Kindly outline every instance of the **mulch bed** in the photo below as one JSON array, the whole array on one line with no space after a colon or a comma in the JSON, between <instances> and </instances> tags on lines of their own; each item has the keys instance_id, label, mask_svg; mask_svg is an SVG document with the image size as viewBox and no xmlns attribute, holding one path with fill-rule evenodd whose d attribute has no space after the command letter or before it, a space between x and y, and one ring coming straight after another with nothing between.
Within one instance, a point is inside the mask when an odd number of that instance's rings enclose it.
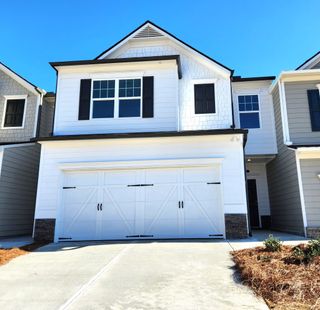
<instances>
[{"instance_id":1,"label":"mulch bed","mask_svg":"<svg viewBox=\"0 0 320 310\"><path fill-rule=\"evenodd\" d=\"M235 251L231 253L234 261L244 284L252 288L255 293L263 298L271 309L288 309L292 310L301 309L320 309L320 257L315 257L312 261L307 263L298 261L293 258L292 253L293 246L282 246L282 250L278 252L267 252L264 247L259 247Z\"/></svg>"},{"instance_id":2,"label":"mulch bed","mask_svg":"<svg viewBox=\"0 0 320 310\"><path fill-rule=\"evenodd\" d=\"M24 246L18 248L14 248L4 249L0 248L0 265L3 265L7 263L16 257L27 254L39 248L40 247L45 245L47 243L32 243L32 244Z\"/></svg>"}]
</instances>

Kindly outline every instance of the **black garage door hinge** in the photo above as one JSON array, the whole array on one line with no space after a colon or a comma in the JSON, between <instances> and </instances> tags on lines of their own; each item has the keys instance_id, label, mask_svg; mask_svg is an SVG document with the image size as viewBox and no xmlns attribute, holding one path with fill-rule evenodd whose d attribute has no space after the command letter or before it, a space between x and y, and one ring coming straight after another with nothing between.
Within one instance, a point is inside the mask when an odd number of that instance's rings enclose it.
<instances>
[{"instance_id":1,"label":"black garage door hinge","mask_svg":"<svg viewBox=\"0 0 320 310\"><path fill-rule=\"evenodd\" d=\"M207 182L208 185L221 184L221 182Z\"/></svg>"},{"instance_id":2,"label":"black garage door hinge","mask_svg":"<svg viewBox=\"0 0 320 310\"><path fill-rule=\"evenodd\" d=\"M223 234L210 234L209 237L223 237Z\"/></svg>"},{"instance_id":3,"label":"black garage door hinge","mask_svg":"<svg viewBox=\"0 0 320 310\"><path fill-rule=\"evenodd\" d=\"M154 235L129 235L125 237L128 238L141 238L150 237L154 237Z\"/></svg>"},{"instance_id":4,"label":"black garage door hinge","mask_svg":"<svg viewBox=\"0 0 320 310\"><path fill-rule=\"evenodd\" d=\"M65 186L67 187L63 187L63 189L75 189L77 187L71 187Z\"/></svg>"},{"instance_id":5,"label":"black garage door hinge","mask_svg":"<svg viewBox=\"0 0 320 310\"><path fill-rule=\"evenodd\" d=\"M57 239L62 240L70 240L73 238L69 237L60 237Z\"/></svg>"},{"instance_id":6,"label":"black garage door hinge","mask_svg":"<svg viewBox=\"0 0 320 310\"><path fill-rule=\"evenodd\" d=\"M154 186L154 184L130 184L132 185L127 185L127 187L137 187L150 186Z\"/></svg>"}]
</instances>

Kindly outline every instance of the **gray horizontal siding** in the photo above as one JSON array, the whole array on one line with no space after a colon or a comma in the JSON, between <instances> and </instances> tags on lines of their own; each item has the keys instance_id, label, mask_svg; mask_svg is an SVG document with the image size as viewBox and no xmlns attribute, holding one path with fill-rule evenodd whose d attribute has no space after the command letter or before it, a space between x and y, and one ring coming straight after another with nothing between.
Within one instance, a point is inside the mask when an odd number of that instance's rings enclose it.
<instances>
[{"instance_id":1,"label":"gray horizontal siding","mask_svg":"<svg viewBox=\"0 0 320 310\"><path fill-rule=\"evenodd\" d=\"M0 236L7 236L27 234L31 234L32 232L35 204L39 162L40 156L40 147L39 143L34 145L30 145L7 148L4 150L2 166L0 178Z\"/></svg>"},{"instance_id":2,"label":"gray horizontal siding","mask_svg":"<svg viewBox=\"0 0 320 310\"><path fill-rule=\"evenodd\" d=\"M300 160L301 173L303 188L305 204L307 221L307 227L320 227L320 181L317 174L320 174L320 158L318 159L304 159Z\"/></svg>"},{"instance_id":3,"label":"gray horizontal siding","mask_svg":"<svg viewBox=\"0 0 320 310\"><path fill-rule=\"evenodd\" d=\"M43 100L43 102L41 110L41 115L39 132L39 136L42 137L46 137L51 135L53 130L54 107L55 101L55 97L50 97L46 98L46 96Z\"/></svg>"},{"instance_id":4,"label":"gray horizontal siding","mask_svg":"<svg viewBox=\"0 0 320 310\"><path fill-rule=\"evenodd\" d=\"M293 143L300 144L309 143L311 144L316 143L320 143L320 131L314 132L312 131L307 92L308 89L317 89L316 84L320 84L320 77L319 81L293 82L285 82L285 91L287 107L288 118L290 138Z\"/></svg>"},{"instance_id":5,"label":"gray horizontal siding","mask_svg":"<svg viewBox=\"0 0 320 310\"><path fill-rule=\"evenodd\" d=\"M272 223L272 228L280 230L300 234L304 233L302 214L297 173L295 157L295 153L293 150L289 150L283 143L283 135L281 117L280 104L278 88L276 88L273 93L274 111L275 115L276 135L278 150L278 154L274 160L267 165L267 173L269 192Z\"/></svg>"}]
</instances>

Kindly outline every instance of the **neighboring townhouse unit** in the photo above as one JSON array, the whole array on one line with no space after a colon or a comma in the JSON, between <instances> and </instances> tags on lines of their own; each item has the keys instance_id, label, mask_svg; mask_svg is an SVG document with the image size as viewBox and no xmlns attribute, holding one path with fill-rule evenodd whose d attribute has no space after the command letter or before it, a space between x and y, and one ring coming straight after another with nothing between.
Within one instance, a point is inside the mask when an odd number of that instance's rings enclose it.
<instances>
[{"instance_id":1,"label":"neighboring townhouse unit","mask_svg":"<svg viewBox=\"0 0 320 310\"><path fill-rule=\"evenodd\" d=\"M270 211L266 166L271 160L275 158L277 151L274 117L272 98L269 89L271 84L275 78L274 76L243 78L236 76L232 77L232 87L234 110L234 117L236 128L244 128L249 130L247 143L245 148L246 158L247 185L248 199L248 206L250 214L250 224L252 228L270 228L271 224Z\"/></svg>"},{"instance_id":2,"label":"neighboring townhouse unit","mask_svg":"<svg viewBox=\"0 0 320 310\"><path fill-rule=\"evenodd\" d=\"M40 134L40 123L41 116L45 116L46 120L41 127L41 135L48 136L52 131L52 119L48 111L53 109L52 94L47 97L45 91L37 87L24 79L5 65L0 62L0 177L0 237L7 236L27 234L31 234L33 226L35 204L39 162L40 158L40 145L29 140Z\"/></svg>"},{"instance_id":3,"label":"neighboring townhouse unit","mask_svg":"<svg viewBox=\"0 0 320 310\"><path fill-rule=\"evenodd\" d=\"M247 208L244 147L246 142L247 130L235 128L231 90L231 78L233 71L193 48L151 22L146 22L93 60L60 62L51 63L57 74L57 92L53 133L51 137L35 139L42 146L35 217L34 236L36 240L80 240L176 238L242 238L248 235L248 215ZM272 125L261 119L263 125L255 138L249 139L248 146L251 150L252 168L265 188L265 164L276 152L276 146L272 141L265 148L258 137L273 137ZM240 94L242 85L253 91L248 93L256 109L256 93L260 101L259 108L272 115L272 106L266 90L271 82L268 78L262 81L232 83ZM262 216L269 215L268 203L264 202L260 211ZM262 150L254 151L254 143Z\"/></svg>"},{"instance_id":4,"label":"neighboring townhouse unit","mask_svg":"<svg viewBox=\"0 0 320 310\"><path fill-rule=\"evenodd\" d=\"M274 105L278 154L276 158L267 165L272 221L272 226L277 229L313 237L320 236L320 99L319 95L320 83L320 51L294 71L282 72L271 89Z\"/></svg>"}]
</instances>

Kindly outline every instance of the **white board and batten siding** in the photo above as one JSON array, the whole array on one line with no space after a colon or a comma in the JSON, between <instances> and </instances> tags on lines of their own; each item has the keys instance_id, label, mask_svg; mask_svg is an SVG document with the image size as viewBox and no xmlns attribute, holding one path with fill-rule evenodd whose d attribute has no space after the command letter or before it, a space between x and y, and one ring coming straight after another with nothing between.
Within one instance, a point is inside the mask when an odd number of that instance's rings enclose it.
<instances>
[{"instance_id":1,"label":"white board and batten siding","mask_svg":"<svg viewBox=\"0 0 320 310\"><path fill-rule=\"evenodd\" d=\"M237 128L240 128L240 120L239 111L238 96L245 95L258 95L259 102L260 128L249 129L248 138L245 150L247 155L256 155L277 154L277 149L275 125L272 97L269 93L269 88L272 81L246 81L244 82L236 82L232 83L233 93L234 114L235 124Z\"/></svg>"},{"instance_id":2,"label":"white board and batten siding","mask_svg":"<svg viewBox=\"0 0 320 310\"><path fill-rule=\"evenodd\" d=\"M176 131L178 126L177 120L178 102L178 80L176 63L173 61L160 64L144 64L146 63L119 65L100 65L96 67L92 66L83 66L79 68L62 69L59 73L57 91L57 100L54 133L56 135L79 134L112 133L139 132L170 131ZM79 103L80 83L81 79L93 79L136 78L140 78L144 76L154 76L154 118L133 117L129 118L117 118L78 120Z\"/></svg>"},{"instance_id":3,"label":"white board and batten siding","mask_svg":"<svg viewBox=\"0 0 320 310\"><path fill-rule=\"evenodd\" d=\"M232 110L230 94L230 72L223 71L220 67L210 61L194 55L172 42L164 38L146 41L141 39L125 44L114 53L107 57L109 58L146 57L151 56L174 55L180 55L182 74L182 79L178 78L176 61L164 61L117 64L95 65L77 67L59 68L57 92L57 102L54 135L75 134L134 132L190 130L221 129L229 128L232 124ZM142 77L145 76L154 76L154 117L150 119L138 118L108 119L96 119L84 121L78 121L78 111L80 79L97 79ZM206 114L195 114L194 93L194 84L201 83L215 83L215 93L216 113Z\"/></svg>"},{"instance_id":4,"label":"white board and batten siding","mask_svg":"<svg viewBox=\"0 0 320 310\"><path fill-rule=\"evenodd\" d=\"M129 170L138 170L148 164L151 170L159 167L161 172L168 165L172 168L188 168L201 165L203 161L209 159L215 162L206 166L210 167L218 167L221 184L216 186L221 186L221 214L228 213L241 213L246 214L246 203L243 158L242 135L221 135L217 136L180 137L98 140L76 141L42 142L42 150L38 188L37 202L35 219L57 218L56 241L59 235L59 228L61 224L62 188L65 181L65 169L77 171L81 169L105 171L124 169L119 167L125 166ZM201 176L206 175L201 172Z\"/></svg>"}]
</instances>

